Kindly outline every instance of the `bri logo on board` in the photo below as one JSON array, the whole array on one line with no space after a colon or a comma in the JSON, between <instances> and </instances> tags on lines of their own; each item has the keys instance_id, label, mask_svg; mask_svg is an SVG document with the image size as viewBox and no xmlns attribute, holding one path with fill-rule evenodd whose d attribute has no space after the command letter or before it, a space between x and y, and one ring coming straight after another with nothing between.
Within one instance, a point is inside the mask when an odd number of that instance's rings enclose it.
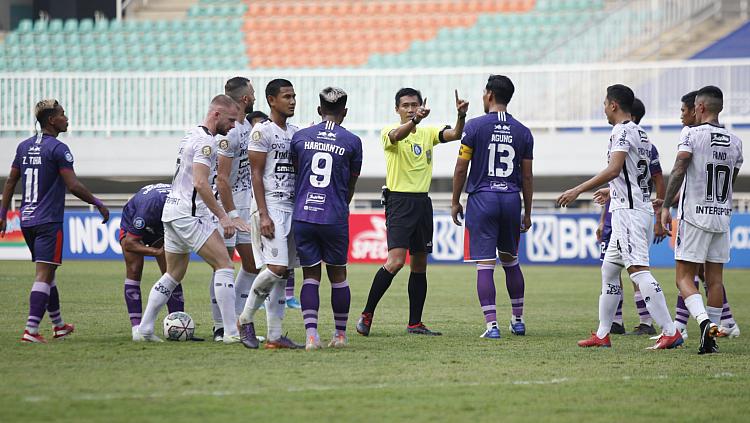
<instances>
[{"instance_id":1,"label":"bri logo on board","mask_svg":"<svg viewBox=\"0 0 750 423\"><path fill-rule=\"evenodd\" d=\"M533 224L526 237L526 255L531 262L550 263L562 260L576 261L598 259L600 252L600 246L595 234L598 224L596 218L582 217L546 215L538 215L533 218Z\"/></svg>"}]
</instances>

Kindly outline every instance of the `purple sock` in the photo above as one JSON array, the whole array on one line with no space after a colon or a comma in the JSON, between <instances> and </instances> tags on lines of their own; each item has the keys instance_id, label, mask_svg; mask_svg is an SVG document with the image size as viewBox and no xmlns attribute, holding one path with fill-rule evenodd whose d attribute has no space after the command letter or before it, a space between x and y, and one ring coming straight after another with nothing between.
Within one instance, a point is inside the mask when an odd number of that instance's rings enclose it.
<instances>
[{"instance_id":1,"label":"purple sock","mask_svg":"<svg viewBox=\"0 0 750 423\"><path fill-rule=\"evenodd\" d=\"M678 292L677 300L675 308L675 323L683 329L686 328L689 318L689 311L688 311L683 298L681 294Z\"/></svg>"},{"instance_id":2,"label":"purple sock","mask_svg":"<svg viewBox=\"0 0 750 423\"><path fill-rule=\"evenodd\" d=\"M494 282L494 265L477 264L477 291L480 303L485 319L486 323L497 322L496 311L496 292Z\"/></svg>"},{"instance_id":3,"label":"purple sock","mask_svg":"<svg viewBox=\"0 0 750 423\"><path fill-rule=\"evenodd\" d=\"M38 327L45 313L48 304L50 293L50 285L43 282L35 281L30 294L29 305L30 303L28 321L27 319L26 329L29 333L34 334L38 333Z\"/></svg>"},{"instance_id":4,"label":"purple sock","mask_svg":"<svg viewBox=\"0 0 750 423\"><path fill-rule=\"evenodd\" d=\"M634 291L634 300L637 311L639 315L639 323L641 324L652 325L652 319L647 309L646 304L642 297L641 291Z\"/></svg>"},{"instance_id":5,"label":"purple sock","mask_svg":"<svg viewBox=\"0 0 750 423\"><path fill-rule=\"evenodd\" d=\"M168 311L170 313L180 311L184 311L184 300L182 284L178 284L176 288L173 291L167 303Z\"/></svg>"},{"instance_id":6,"label":"purple sock","mask_svg":"<svg viewBox=\"0 0 750 423\"><path fill-rule=\"evenodd\" d=\"M730 306L727 299L726 293L726 289L724 287L723 308L721 318L721 325L730 327L736 324L732 314Z\"/></svg>"},{"instance_id":7,"label":"purple sock","mask_svg":"<svg viewBox=\"0 0 750 423\"><path fill-rule=\"evenodd\" d=\"M318 314L320 301L319 294L319 289L320 281L312 279L304 279L301 290L300 299L301 303L302 315L306 332L306 336L315 336L317 332Z\"/></svg>"},{"instance_id":8,"label":"purple sock","mask_svg":"<svg viewBox=\"0 0 750 423\"><path fill-rule=\"evenodd\" d=\"M47 312L49 317L51 321L55 327L60 327L64 325L64 322L61 316L60 306L60 302L59 293L55 281L50 284L50 290L48 303L47 308Z\"/></svg>"},{"instance_id":9,"label":"purple sock","mask_svg":"<svg viewBox=\"0 0 750 423\"><path fill-rule=\"evenodd\" d=\"M621 293L620 298L616 312L613 322L623 325L622 309L623 305L623 297Z\"/></svg>"},{"instance_id":10,"label":"purple sock","mask_svg":"<svg viewBox=\"0 0 750 423\"><path fill-rule=\"evenodd\" d=\"M340 336L345 335L351 299L351 296L349 284L347 280L346 281L331 284L331 302L334 318L336 334Z\"/></svg>"},{"instance_id":11,"label":"purple sock","mask_svg":"<svg viewBox=\"0 0 750 423\"><path fill-rule=\"evenodd\" d=\"M506 277L506 286L510 299L512 310L512 314L517 321L521 320L523 316L525 283L524 278L517 260L510 263L503 263L503 267Z\"/></svg>"},{"instance_id":12,"label":"purple sock","mask_svg":"<svg viewBox=\"0 0 750 423\"><path fill-rule=\"evenodd\" d=\"M136 326L140 324L142 313L142 303L141 296L140 281L138 281L126 278L124 282L124 297L126 306L132 326Z\"/></svg>"},{"instance_id":13,"label":"purple sock","mask_svg":"<svg viewBox=\"0 0 750 423\"><path fill-rule=\"evenodd\" d=\"M294 271L290 270L288 278L286 283L285 290L285 295L287 300L294 297L295 281Z\"/></svg>"}]
</instances>

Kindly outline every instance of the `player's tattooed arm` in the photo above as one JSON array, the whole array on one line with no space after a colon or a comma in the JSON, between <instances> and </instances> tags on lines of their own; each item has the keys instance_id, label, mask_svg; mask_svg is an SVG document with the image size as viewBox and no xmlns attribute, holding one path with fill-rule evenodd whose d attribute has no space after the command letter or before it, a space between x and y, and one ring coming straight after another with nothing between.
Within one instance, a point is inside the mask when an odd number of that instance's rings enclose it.
<instances>
[{"instance_id":1,"label":"player's tattooed arm","mask_svg":"<svg viewBox=\"0 0 750 423\"><path fill-rule=\"evenodd\" d=\"M692 154L685 151L680 151L677 155L673 168L670 174L665 196L664 208L668 208L674 205L675 201L684 180L686 171L692 159Z\"/></svg>"},{"instance_id":2,"label":"player's tattooed arm","mask_svg":"<svg viewBox=\"0 0 750 423\"><path fill-rule=\"evenodd\" d=\"M209 175L210 171L209 166L198 162L193 162L193 185L196 191L207 207L219 220L219 222L223 229L223 236L230 239L234 234L236 229L234 224L220 205L214 196L209 181Z\"/></svg>"},{"instance_id":3,"label":"player's tattooed arm","mask_svg":"<svg viewBox=\"0 0 750 423\"><path fill-rule=\"evenodd\" d=\"M0 204L0 237L4 237L6 231L7 219L7 213L9 209L14 191L17 183L20 178L21 174L19 169L15 167L11 167L9 175L5 182L2 197L2 201Z\"/></svg>"},{"instance_id":4,"label":"player's tattooed arm","mask_svg":"<svg viewBox=\"0 0 750 423\"><path fill-rule=\"evenodd\" d=\"M460 202L461 193L463 190L467 177L470 160L460 157L458 157L455 165L452 190L451 213L453 221L456 225L461 226L462 224L458 217L462 220L464 219L463 207Z\"/></svg>"},{"instance_id":5,"label":"player's tattooed arm","mask_svg":"<svg viewBox=\"0 0 750 423\"><path fill-rule=\"evenodd\" d=\"M230 175L233 158L222 156L221 154L217 154L217 164L216 187L224 209L228 213L231 211L237 209L233 201L232 191L229 182Z\"/></svg>"}]
</instances>

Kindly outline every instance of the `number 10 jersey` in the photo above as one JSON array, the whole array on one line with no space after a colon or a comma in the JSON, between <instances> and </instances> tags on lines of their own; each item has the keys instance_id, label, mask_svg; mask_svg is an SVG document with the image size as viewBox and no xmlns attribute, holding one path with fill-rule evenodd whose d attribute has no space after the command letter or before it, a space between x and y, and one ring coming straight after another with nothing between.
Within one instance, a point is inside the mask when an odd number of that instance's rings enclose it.
<instances>
[{"instance_id":1,"label":"number 10 jersey","mask_svg":"<svg viewBox=\"0 0 750 423\"><path fill-rule=\"evenodd\" d=\"M626 153L625 161L619 175L609 183L611 199L610 206L610 211L621 209L634 209L653 215L653 208L651 204L649 181L651 180L650 167L652 151L652 146L645 131L636 124L630 121L626 121L615 125L610 138L608 150L608 162L613 152L622 152Z\"/></svg>"}]
</instances>

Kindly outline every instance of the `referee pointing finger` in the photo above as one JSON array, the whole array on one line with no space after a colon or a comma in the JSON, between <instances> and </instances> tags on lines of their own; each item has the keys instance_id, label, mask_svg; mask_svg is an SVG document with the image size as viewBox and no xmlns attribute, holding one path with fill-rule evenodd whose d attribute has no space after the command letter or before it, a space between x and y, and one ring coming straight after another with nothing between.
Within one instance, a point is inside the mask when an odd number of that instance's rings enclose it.
<instances>
[{"instance_id":1,"label":"referee pointing finger","mask_svg":"<svg viewBox=\"0 0 750 423\"><path fill-rule=\"evenodd\" d=\"M402 88L395 94L395 111L400 117L400 124L387 127L380 132L386 158L387 174L384 191L388 252L387 262L376 273L369 293L367 303L355 329L364 336L369 335L373 315L378 303L389 287L394 277L405 264L407 249L411 257L408 289L409 299L409 318L407 333L429 335L441 335L441 333L429 330L422 322L422 313L427 291L427 280L426 275L427 257L432 251L433 224L432 205L428 193L432 176L432 150L434 145L460 139L465 124L468 102L459 98L455 90L457 117L455 127L424 127L419 124L430 115L427 101L418 90L411 88Z\"/></svg>"}]
</instances>

